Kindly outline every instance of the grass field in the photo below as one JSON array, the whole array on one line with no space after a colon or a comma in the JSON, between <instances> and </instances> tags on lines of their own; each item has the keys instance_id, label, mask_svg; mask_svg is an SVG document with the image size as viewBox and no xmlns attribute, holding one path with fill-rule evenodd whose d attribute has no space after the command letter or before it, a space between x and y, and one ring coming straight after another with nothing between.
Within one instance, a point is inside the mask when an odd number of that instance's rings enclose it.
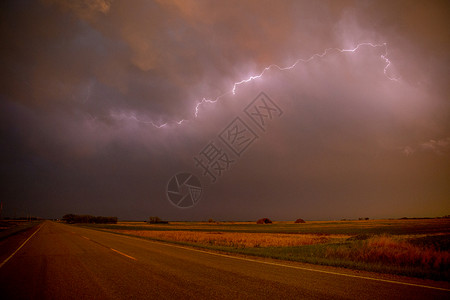
<instances>
[{"instance_id":1,"label":"grass field","mask_svg":"<svg viewBox=\"0 0 450 300\"><path fill-rule=\"evenodd\" d=\"M42 221L32 220L34 221L16 220L1 220L0 223L0 241L9 237L10 236L17 234L23 231L27 230L40 223Z\"/></svg>"},{"instance_id":2,"label":"grass field","mask_svg":"<svg viewBox=\"0 0 450 300\"><path fill-rule=\"evenodd\" d=\"M291 222L274 222L273 224L259 225L252 222L225 222L217 223L195 222L175 222L168 224L147 224L143 222L122 222L112 225L87 225L90 227L138 237L242 254L342 267L449 281L450 277L450 219L407 219L402 220L326 221L308 222L304 224L295 224Z\"/></svg>"}]
</instances>

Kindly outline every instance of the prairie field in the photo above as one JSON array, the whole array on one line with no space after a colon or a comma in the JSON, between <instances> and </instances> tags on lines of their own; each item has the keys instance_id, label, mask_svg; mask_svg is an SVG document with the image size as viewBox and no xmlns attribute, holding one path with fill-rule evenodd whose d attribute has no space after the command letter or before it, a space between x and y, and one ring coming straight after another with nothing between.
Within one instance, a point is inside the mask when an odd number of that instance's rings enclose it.
<instances>
[{"instance_id":1,"label":"prairie field","mask_svg":"<svg viewBox=\"0 0 450 300\"><path fill-rule=\"evenodd\" d=\"M304 234L263 233L220 232L177 231L149 231L127 230L115 230L115 232L126 234L163 240L182 242L193 243L205 245L221 246L242 248L255 247L288 247L339 242L344 241L351 236L345 235Z\"/></svg>"},{"instance_id":2,"label":"prairie field","mask_svg":"<svg viewBox=\"0 0 450 300\"><path fill-rule=\"evenodd\" d=\"M37 220L28 221L24 220L1 220L0 223L0 241L14 235L33 227L34 226L39 223L41 222Z\"/></svg>"},{"instance_id":3,"label":"prairie field","mask_svg":"<svg viewBox=\"0 0 450 300\"><path fill-rule=\"evenodd\" d=\"M402 219L398 220L325 221L313 221L301 224L290 222L275 222L271 224L257 224L253 222L172 222L168 224L148 224L144 222L121 222L117 224L99 225L87 225L91 228L148 239L187 245L221 251L310 263L410 276L449 281L450 277L450 219Z\"/></svg>"}]
</instances>

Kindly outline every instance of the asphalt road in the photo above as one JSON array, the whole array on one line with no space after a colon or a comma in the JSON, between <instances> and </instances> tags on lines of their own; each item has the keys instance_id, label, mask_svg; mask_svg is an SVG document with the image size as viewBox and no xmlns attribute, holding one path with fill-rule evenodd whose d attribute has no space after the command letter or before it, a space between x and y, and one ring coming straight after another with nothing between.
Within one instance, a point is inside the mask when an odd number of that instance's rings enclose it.
<instances>
[{"instance_id":1,"label":"asphalt road","mask_svg":"<svg viewBox=\"0 0 450 300\"><path fill-rule=\"evenodd\" d=\"M32 230L3 243L0 258L0 299L259 299L263 298L284 299L450 299L450 291L405 284L360 278L361 273L342 270L347 276L336 274L336 269L326 269L318 267L291 265L217 254L161 243L155 242L46 221ZM11 257L20 245L29 238L29 240Z\"/></svg>"}]
</instances>

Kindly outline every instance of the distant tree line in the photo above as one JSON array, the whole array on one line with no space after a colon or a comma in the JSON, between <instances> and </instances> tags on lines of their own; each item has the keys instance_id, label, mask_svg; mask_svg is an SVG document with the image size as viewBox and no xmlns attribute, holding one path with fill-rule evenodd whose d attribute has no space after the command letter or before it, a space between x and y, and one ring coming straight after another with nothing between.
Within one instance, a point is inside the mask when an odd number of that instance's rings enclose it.
<instances>
[{"instance_id":1,"label":"distant tree line","mask_svg":"<svg viewBox=\"0 0 450 300\"><path fill-rule=\"evenodd\" d=\"M29 220L31 221L42 220L42 218L38 217L5 217L1 219L6 220Z\"/></svg>"},{"instance_id":2,"label":"distant tree line","mask_svg":"<svg viewBox=\"0 0 450 300\"><path fill-rule=\"evenodd\" d=\"M271 224L274 222L268 218L261 218L256 221L257 224ZM307 222L303 219L299 218L293 223L305 223Z\"/></svg>"},{"instance_id":3,"label":"distant tree line","mask_svg":"<svg viewBox=\"0 0 450 300\"><path fill-rule=\"evenodd\" d=\"M83 215L67 214L63 216L62 220L70 224L79 223L86 223L105 224L116 224L119 218L115 217L94 216L90 215Z\"/></svg>"},{"instance_id":4,"label":"distant tree line","mask_svg":"<svg viewBox=\"0 0 450 300\"><path fill-rule=\"evenodd\" d=\"M149 219L148 223L151 224L166 224L170 223L168 221L164 221L158 217L156 216L154 217L149 217Z\"/></svg>"}]
</instances>

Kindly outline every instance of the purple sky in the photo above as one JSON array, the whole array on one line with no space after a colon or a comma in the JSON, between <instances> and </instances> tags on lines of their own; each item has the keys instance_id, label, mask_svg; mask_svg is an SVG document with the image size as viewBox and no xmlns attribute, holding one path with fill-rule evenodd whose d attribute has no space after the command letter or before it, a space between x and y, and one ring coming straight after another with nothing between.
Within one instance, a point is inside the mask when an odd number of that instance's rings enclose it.
<instances>
[{"instance_id":1,"label":"purple sky","mask_svg":"<svg viewBox=\"0 0 450 300\"><path fill-rule=\"evenodd\" d=\"M322 219L439 216L450 214L450 9L447 1L120 1L91 1L45 0L41 1L2 1L0 10L1 54L0 111L1 115L2 199L4 216L33 215L56 218L68 213L117 216L121 219L144 219L154 215L169 220L252 220L263 217L279 220L304 219ZM219 135L238 115L259 136L213 184L193 160L212 141L231 156L230 149L220 141ZM166 186L171 177L180 172L189 172L198 177L203 187L202 198L194 207L182 210L170 204L166 196ZM264 132L249 119L243 110L263 91L284 113L268 121ZM269 65L291 66L299 59L311 59L307 62L300 61L290 70L270 69L260 78L236 86L236 94L231 93L235 83L259 74ZM366 43L353 52L330 51L319 57L327 48L353 49L360 43ZM218 102L197 104L204 99L215 100L219 96Z\"/></svg>"}]
</instances>

